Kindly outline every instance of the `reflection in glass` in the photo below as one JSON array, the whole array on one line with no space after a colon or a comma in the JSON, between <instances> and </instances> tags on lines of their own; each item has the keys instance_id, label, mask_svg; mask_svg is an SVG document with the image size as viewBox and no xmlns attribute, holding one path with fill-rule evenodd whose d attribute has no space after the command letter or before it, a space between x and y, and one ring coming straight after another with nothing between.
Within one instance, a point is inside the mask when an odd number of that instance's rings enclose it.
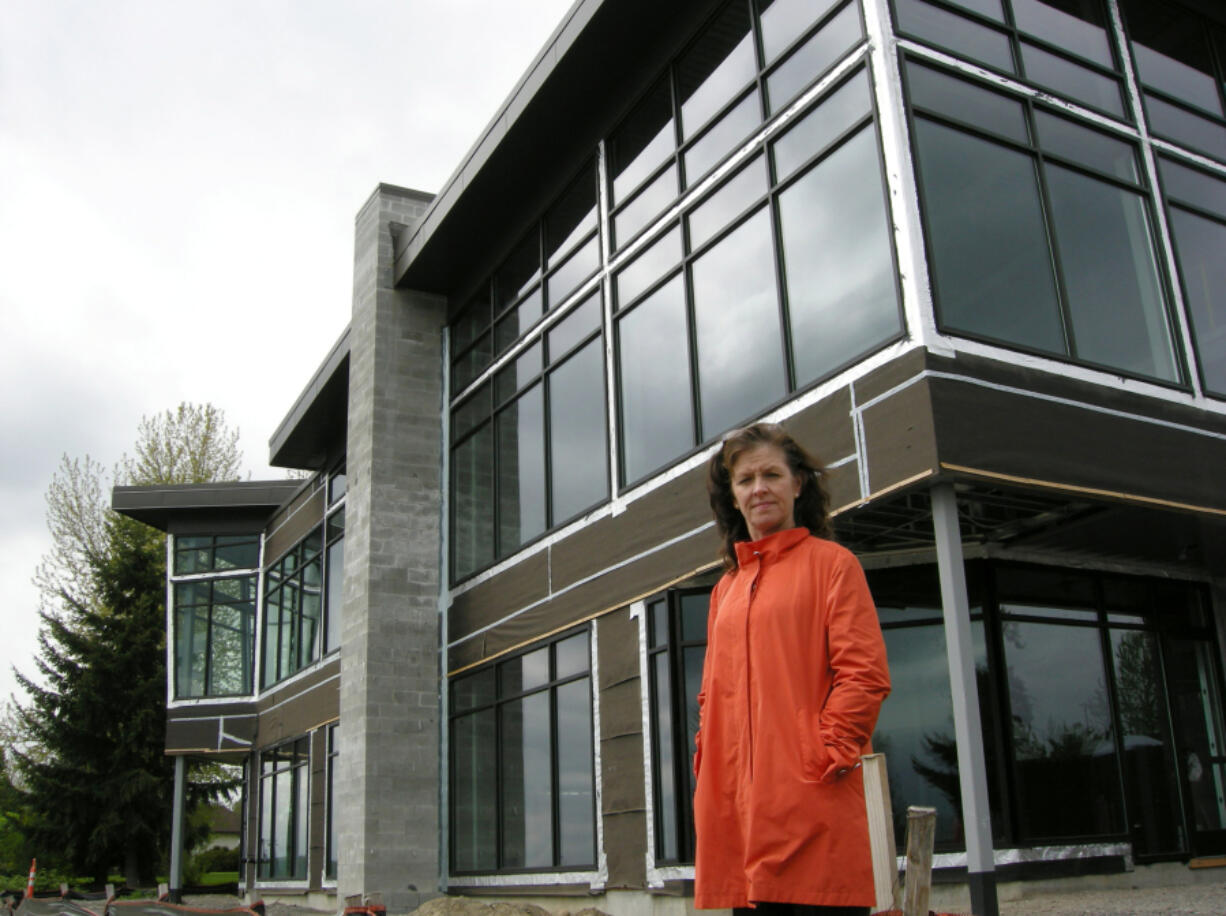
<instances>
[{"instance_id":1,"label":"reflection in glass","mask_svg":"<svg viewBox=\"0 0 1226 916\"><path fill-rule=\"evenodd\" d=\"M600 294L597 292L584 301L550 329L548 336L549 363L553 364L563 357L578 343L600 328L602 319Z\"/></svg>"},{"instance_id":2,"label":"reflection in glass","mask_svg":"<svg viewBox=\"0 0 1226 916\"><path fill-rule=\"evenodd\" d=\"M685 179L687 187L692 186L723 158L760 123L761 114L757 93L751 92L683 154L685 169Z\"/></svg>"},{"instance_id":3,"label":"reflection in glass","mask_svg":"<svg viewBox=\"0 0 1226 916\"><path fill-rule=\"evenodd\" d=\"M453 850L453 867L458 872L496 869L497 805L495 756L488 751L495 746L495 710L487 709L454 719L452 733L452 751L453 767L451 789L453 803L452 824Z\"/></svg>"},{"instance_id":4,"label":"reflection in glass","mask_svg":"<svg viewBox=\"0 0 1226 916\"><path fill-rule=\"evenodd\" d=\"M1211 211L1226 222L1226 181L1210 177L1206 173L1186 167L1166 158L1160 158L1158 162L1164 190L1168 199L1181 201L1201 209Z\"/></svg>"},{"instance_id":5,"label":"reflection in glass","mask_svg":"<svg viewBox=\"0 0 1226 916\"><path fill-rule=\"evenodd\" d=\"M797 383L799 387L826 375L899 334L902 328L895 290L889 228L873 131L864 129L789 188L778 198L789 317Z\"/></svg>"},{"instance_id":6,"label":"reflection in glass","mask_svg":"<svg viewBox=\"0 0 1226 916\"><path fill-rule=\"evenodd\" d=\"M551 473L551 522L557 525L608 496L608 471L603 350L602 338L598 336L551 373L549 380L550 465Z\"/></svg>"},{"instance_id":7,"label":"reflection in glass","mask_svg":"<svg viewBox=\"0 0 1226 916\"><path fill-rule=\"evenodd\" d=\"M672 116L671 94L666 79L655 86L610 139L607 145L613 189L613 202L619 204L652 172L672 153L675 143Z\"/></svg>"},{"instance_id":8,"label":"reflection in glass","mask_svg":"<svg viewBox=\"0 0 1226 916\"><path fill-rule=\"evenodd\" d=\"M726 4L717 18L676 63L676 78L681 107L681 120L684 138L690 138L720 109L756 75L756 62L748 9L744 3Z\"/></svg>"},{"instance_id":9,"label":"reflection in glass","mask_svg":"<svg viewBox=\"0 0 1226 916\"><path fill-rule=\"evenodd\" d=\"M696 250L754 203L764 196L768 190L769 180L764 157L758 156L687 215L690 250ZM677 244L679 249L680 241L678 237Z\"/></svg>"},{"instance_id":10,"label":"reflection in glass","mask_svg":"<svg viewBox=\"0 0 1226 916\"><path fill-rule=\"evenodd\" d=\"M1067 96L1122 119L1125 113L1120 84L1115 80L1022 41L1021 46L1022 60L1026 75L1029 79L1053 91Z\"/></svg>"},{"instance_id":11,"label":"reflection in glass","mask_svg":"<svg viewBox=\"0 0 1226 916\"><path fill-rule=\"evenodd\" d=\"M677 827L677 792L673 740L674 728L672 720L672 687L668 652L660 652L652 657L652 687L653 691L652 744L655 751L656 765L653 784L654 792L653 805L656 813L655 836L656 846L655 855L658 860L675 861L679 856L679 833ZM666 621L663 602L655 616Z\"/></svg>"},{"instance_id":12,"label":"reflection in glass","mask_svg":"<svg viewBox=\"0 0 1226 916\"><path fill-rule=\"evenodd\" d=\"M593 760L590 683L586 677L560 686L556 690L558 746L557 750L558 788L559 865L570 866L593 865L595 860L595 815L593 785ZM587 640L586 633L577 637L586 649Z\"/></svg>"},{"instance_id":13,"label":"reflection in glass","mask_svg":"<svg viewBox=\"0 0 1226 916\"><path fill-rule=\"evenodd\" d=\"M805 88L814 82L829 69L831 65L863 37L858 7L854 2L846 6L790 56L767 80L767 93L769 109L772 113L779 111Z\"/></svg>"},{"instance_id":14,"label":"reflection in glass","mask_svg":"<svg viewBox=\"0 0 1226 916\"><path fill-rule=\"evenodd\" d=\"M545 446L543 397L541 386L537 385L502 410L495 419L498 442L498 551L500 556L507 555L545 530Z\"/></svg>"},{"instance_id":15,"label":"reflection in glass","mask_svg":"<svg viewBox=\"0 0 1226 916\"><path fill-rule=\"evenodd\" d=\"M653 242L626 267L617 273L615 280L617 304L619 309L633 302L636 298L682 259L682 248L680 227L675 226L670 232Z\"/></svg>"},{"instance_id":16,"label":"reflection in glass","mask_svg":"<svg viewBox=\"0 0 1226 916\"><path fill-rule=\"evenodd\" d=\"M692 264L692 279L697 343L702 439L709 439L766 407L785 393L786 383L783 372L782 343L769 211L761 209Z\"/></svg>"},{"instance_id":17,"label":"reflection in glass","mask_svg":"<svg viewBox=\"0 0 1226 916\"><path fill-rule=\"evenodd\" d=\"M596 208L595 163L589 163L557 202L550 208L544 220L545 259L547 266L551 267L583 237L595 228L597 219Z\"/></svg>"},{"instance_id":18,"label":"reflection in glass","mask_svg":"<svg viewBox=\"0 0 1226 916\"><path fill-rule=\"evenodd\" d=\"M495 275L495 309L496 313L522 295L540 276L541 263L540 242L536 229L527 234L512 252Z\"/></svg>"},{"instance_id":19,"label":"reflection in glass","mask_svg":"<svg viewBox=\"0 0 1226 916\"><path fill-rule=\"evenodd\" d=\"M1187 792L1192 824L1197 831L1218 831L1226 829L1226 767L1220 761L1226 754L1226 734L1222 706L1222 690L1213 656L1215 651L1211 643L1179 638L1166 638L1164 642L1164 661L1175 732L1179 737L1179 768Z\"/></svg>"},{"instance_id":20,"label":"reflection in glass","mask_svg":"<svg viewBox=\"0 0 1226 916\"><path fill-rule=\"evenodd\" d=\"M502 752L501 757L501 805L503 813L503 845L502 866L507 867L544 867L552 865L554 856L551 816L553 788L552 779L549 692L539 692L500 706Z\"/></svg>"},{"instance_id":21,"label":"reflection in glass","mask_svg":"<svg viewBox=\"0 0 1226 916\"><path fill-rule=\"evenodd\" d=\"M533 326L543 313L543 294L540 287L536 287L517 305L511 309L496 322L494 336L496 353L501 354L519 339L527 330Z\"/></svg>"},{"instance_id":22,"label":"reflection in glass","mask_svg":"<svg viewBox=\"0 0 1226 916\"><path fill-rule=\"evenodd\" d=\"M1025 144L1030 139L1023 105L1013 97L1000 94L933 68L906 61L905 73L912 103L971 126Z\"/></svg>"},{"instance_id":23,"label":"reflection in glass","mask_svg":"<svg viewBox=\"0 0 1226 916\"><path fill-rule=\"evenodd\" d=\"M1226 396L1226 260L1222 256L1226 249L1226 225L1176 208L1170 208L1170 226L1174 239L1185 303L1190 318L1202 382L1206 390L1220 396Z\"/></svg>"},{"instance_id":24,"label":"reflection in glass","mask_svg":"<svg viewBox=\"0 0 1226 916\"><path fill-rule=\"evenodd\" d=\"M1136 852L1142 855L1179 852L1183 849L1181 808L1176 777L1178 770L1170 731L1155 634L1138 631L1110 630L1115 687L1123 743L1125 787Z\"/></svg>"},{"instance_id":25,"label":"reflection in glass","mask_svg":"<svg viewBox=\"0 0 1226 916\"><path fill-rule=\"evenodd\" d=\"M590 666L589 640L587 632L580 632L554 644L555 661L553 679L563 679L589 670Z\"/></svg>"},{"instance_id":26,"label":"reflection in glass","mask_svg":"<svg viewBox=\"0 0 1226 916\"><path fill-rule=\"evenodd\" d=\"M819 106L805 115L778 138L772 145L777 181L782 182L804 164L810 161L838 137L871 112L870 90L866 71L860 70L857 74L823 99Z\"/></svg>"},{"instance_id":27,"label":"reflection in glass","mask_svg":"<svg viewBox=\"0 0 1226 916\"><path fill-rule=\"evenodd\" d=\"M487 424L454 450L452 464L454 522L452 528L454 573L458 577L463 577L492 562L494 553L492 519L488 510L494 496L492 424Z\"/></svg>"},{"instance_id":28,"label":"reflection in glass","mask_svg":"<svg viewBox=\"0 0 1226 916\"><path fill-rule=\"evenodd\" d=\"M1126 18L1139 78L1148 85L1184 102L1216 115L1222 115L1221 99L1215 82L1212 56L1204 23L1192 14L1173 4L1124 0L1121 6Z\"/></svg>"},{"instance_id":29,"label":"reflection in glass","mask_svg":"<svg viewBox=\"0 0 1226 916\"><path fill-rule=\"evenodd\" d=\"M1040 142L1045 152L1061 156L1107 174L1134 183L1140 183L1135 147L1126 142L1041 110L1035 110L1035 122Z\"/></svg>"},{"instance_id":30,"label":"reflection in glass","mask_svg":"<svg viewBox=\"0 0 1226 916\"><path fill-rule=\"evenodd\" d=\"M1090 361L1166 381L1177 381L1178 374L1145 202L1140 195L1052 164L1046 169L1055 234L1062 265L1077 356Z\"/></svg>"},{"instance_id":31,"label":"reflection in glass","mask_svg":"<svg viewBox=\"0 0 1226 916\"><path fill-rule=\"evenodd\" d=\"M477 378L480 374L491 362L493 355L491 333L485 332L474 345L453 364L452 371L452 389L457 392L461 391Z\"/></svg>"},{"instance_id":32,"label":"reflection in glass","mask_svg":"<svg viewBox=\"0 0 1226 916\"><path fill-rule=\"evenodd\" d=\"M623 246L630 241L655 217L674 201L678 194L677 168L671 165L637 195L626 207L613 217L615 241L618 246Z\"/></svg>"},{"instance_id":33,"label":"reflection in glass","mask_svg":"<svg viewBox=\"0 0 1226 916\"><path fill-rule=\"evenodd\" d=\"M474 429L488 418L490 411L490 384L485 383L460 405L452 411L452 440L459 439Z\"/></svg>"},{"instance_id":34,"label":"reflection in glass","mask_svg":"<svg viewBox=\"0 0 1226 916\"><path fill-rule=\"evenodd\" d=\"M936 300L943 327L1056 353L1066 353L1062 325L1040 204L1034 160L1029 156L917 117L914 123Z\"/></svg>"},{"instance_id":35,"label":"reflection in glass","mask_svg":"<svg viewBox=\"0 0 1226 916\"><path fill-rule=\"evenodd\" d=\"M540 374L543 364L542 347L539 341L526 349L510 364L497 373L494 380L495 402L501 403L531 382Z\"/></svg>"},{"instance_id":36,"label":"reflection in glass","mask_svg":"<svg viewBox=\"0 0 1226 916\"><path fill-rule=\"evenodd\" d=\"M1204 152L1220 160L1226 159L1226 127L1161 100L1148 94L1145 99L1145 106L1152 131L1193 148Z\"/></svg>"},{"instance_id":37,"label":"reflection in glass","mask_svg":"<svg viewBox=\"0 0 1226 916\"><path fill-rule=\"evenodd\" d=\"M618 360L623 451L623 474L627 482L634 481L687 451L693 444L693 430L683 277L678 275L619 320Z\"/></svg>"},{"instance_id":38,"label":"reflection in glass","mask_svg":"<svg viewBox=\"0 0 1226 916\"><path fill-rule=\"evenodd\" d=\"M760 24L765 61L769 64L813 23L834 6L837 0L822 0L818 2L811 0L759 0ZM849 6L853 11L857 7L854 1Z\"/></svg>"},{"instance_id":39,"label":"reflection in glass","mask_svg":"<svg viewBox=\"0 0 1226 916\"><path fill-rule=\"evenodd\" d=\"M1005 621L1002 625L1007 666L1018 799L1017 814L1020 835L1027 841L1120 833L1124 829L1116 755L1101 648L1097 629L1047 624Z\"/></svg>"},{"instance_id":40,"label":"reflection in glass","mask_svg":"<svg viewBox=\"0 0 1226 916\"><path fill-rule=\"evenodd\" d=\"M453 358L461 351L474 342L481 333L489 327L491 314L488 284L483 284L481 289L465 307L450 328L451 353Z\"/></svg>"},{"instance_id":41,"label":"reflection in glass","mask_svg":"<svg viewBox=\"0 0 1226 916\"><path fill-rule=\"evenodd\" d=\"M1009 40L1004 34L919 0L895 0L899 29L929 43L955 51L960 55L1010 73L1015 71Z\"/></svg>"},{"instance_id":42,"label":"reflection in glass","mask_svg":"<svg viewBox=\"0 0 1226 916\"><path fill-rule=\"evenodd\" d=\"M1113 66L1111 47L1105 29L1105 20L1101 6L1096 2L1070 2L1066 0L1012 0L1015 23L1020 30L1108 68Z\"/></svg>"},{"instance_id":43,"label":"reflection in glass","mask_svg":"<svg viewBox=\"0 0 1226 916\"><path fill-rule=\"evenodd\" d=\"M580 284L594 273L600 265L600 257L598 237L594 235L585 245L576 252L554 273L547 280L548 298L548 307L551 309L562 303Z\"/></svg>"}]
</instances>

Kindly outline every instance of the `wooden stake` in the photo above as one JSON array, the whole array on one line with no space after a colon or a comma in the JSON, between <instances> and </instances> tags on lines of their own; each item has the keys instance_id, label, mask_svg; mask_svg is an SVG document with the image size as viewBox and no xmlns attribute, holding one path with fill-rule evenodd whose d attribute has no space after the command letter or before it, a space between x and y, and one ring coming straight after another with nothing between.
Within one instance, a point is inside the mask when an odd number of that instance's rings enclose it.
<instances>
[{"instance_id":1,"label":"wooden stake","mask_svg":"<svg viewBox=\"0 0 1226 916\"><path fill-rule=\"evenodd\" d=\"M935 808L912 806L908 808L906 880L903 907L904 916L928 916L929 902L936 814Z\"/></svg>"},{"instance_id":2,"label":"wooden stake","mask_svg":"<svg viewBox=\"0 0 1226 916\"><path fill-rule=\"evenodd\" d=\"M864 791L872 860L877 911L893 910L899 907L900 887L891 802L885 756L879 753L862 756Z\"/></svg>"}]
</instances>

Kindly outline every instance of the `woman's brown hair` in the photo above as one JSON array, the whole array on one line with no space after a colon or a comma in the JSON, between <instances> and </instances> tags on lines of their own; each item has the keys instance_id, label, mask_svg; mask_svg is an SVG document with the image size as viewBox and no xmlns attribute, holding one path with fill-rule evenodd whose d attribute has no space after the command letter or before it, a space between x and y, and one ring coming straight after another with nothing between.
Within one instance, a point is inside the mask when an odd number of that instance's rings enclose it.
<instances>
[{"instance_id":1,"label":"woman's brown hair","mask_svg":"<svg viewBox=\"0 0 1226 916\"><path fill-rule=\"evenodd\" d=\"M833 532L829 516L829 496L824 482L825 468L778 424L757 423L734 431L726 436L720 449L709 462L707 488L717 530L721 540L720 555L727 570L737 569L735 545L737 541L748 541L750 537L744 518L736 508L733 500L730 471L732 467L744 452L762 445L772 445L782 452L792 473L801 483L801 489L794 505L794 515L797 525L806 528L817 537L833 539Z\"/></svg>"}]
</instances>

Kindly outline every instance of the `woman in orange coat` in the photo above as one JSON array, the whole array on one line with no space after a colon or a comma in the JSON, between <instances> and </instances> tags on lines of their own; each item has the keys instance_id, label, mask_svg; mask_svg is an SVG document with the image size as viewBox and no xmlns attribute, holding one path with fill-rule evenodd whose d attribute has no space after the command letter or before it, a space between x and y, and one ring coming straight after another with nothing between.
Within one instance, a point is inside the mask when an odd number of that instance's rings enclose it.
<instances>
[{"instance_id":1,"label":"woman in orange coat","mask_svg":"<svg viewBox=\"0 0 1226 916\"><path fill-rule=\"evenodd\" d=\"M870 738L889 684L884 643L863 572L854 555L830 540L829 507L819 465L780 426L759 423L730 434L710 463L708 486L727 571L712 591L695 763L694 815L696 831L695 907L740 909L762 916L869 913L874 894L860 755L870 752Z\"/></svg>"}]
</instances>

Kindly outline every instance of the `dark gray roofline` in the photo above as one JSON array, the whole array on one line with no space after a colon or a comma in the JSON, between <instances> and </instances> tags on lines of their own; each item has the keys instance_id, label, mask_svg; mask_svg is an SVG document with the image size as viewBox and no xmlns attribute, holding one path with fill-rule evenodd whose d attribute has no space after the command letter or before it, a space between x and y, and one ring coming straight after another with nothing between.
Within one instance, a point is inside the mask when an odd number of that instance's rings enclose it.
<instances>
[{"instance_id":1,"label":"dark gray roofline","mask_svg":"<svg viewBox=\"0 0 1226 916\"><path fill-rule=\"evenodd\" d=\"M347 395L348 381L349 331L346 327L269 440L270 464L274 466L316 469L319 440L327 437L327 430L318 429L321 409L325 414L323 398L326 391L334 398L339 396L338 386L343 386ZM338 432L343 441L345 431L342 427ZM308 420L317 428L308 428Z\"/></svg>"},{"instance_id":2,"label":"dark gray roofline","mask_svg":"<svg viewBox=\"0 0 1226 916\"><path fill-rule=\"evenodd\" d=\"M297 494L309 481L282 480L173 485L117 486L112 489L112 507L115 511L164 531L168 530L179 521L203 518L227 519L229 528L237 520L242 526L256 531L268 517Z\"/></svg>"}]
</instances>

